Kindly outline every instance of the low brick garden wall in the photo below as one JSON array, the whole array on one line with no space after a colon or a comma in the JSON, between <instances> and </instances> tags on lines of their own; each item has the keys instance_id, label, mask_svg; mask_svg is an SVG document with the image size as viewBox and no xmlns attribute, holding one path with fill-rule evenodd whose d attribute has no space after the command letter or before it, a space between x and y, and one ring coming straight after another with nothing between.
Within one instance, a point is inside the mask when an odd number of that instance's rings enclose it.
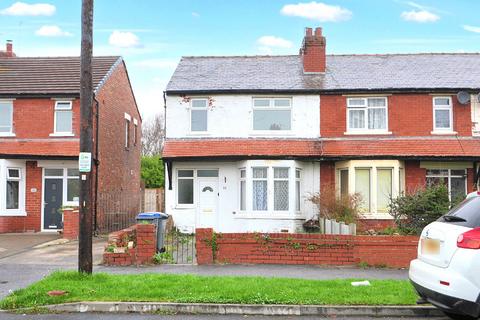
<instances>
[{"instance_id":1,"label":"low brick garden wall","mask_svg":"<svg viewBox=\"0 0 480 320\"><path fill-rule=\"evenodd\" d=\"M64 208L63 211L63 238L70 240L77 240L78 238L79 226L79 208L77 207L75 208Z\"/></svg>"},{"instance_id":2,"label":"low brick garden wall","mask_svg":"<svg viewBox=\"0 0 480 320\"><path fill-rule=\"evenodd\" d=\"M414 236L358 236L336 235L275 233L264 234L260 233L214 233L212 229L196 229L197 264L206 264L222 263L235 264L296 264L331 265L338 266L363 264L371 266L400 268L409 266L410 261L416 258L417 252L418 237Z\"/></svg>"},{"instance_id":3,"label":"low brick garden wall","mask_svg":"<svg viewBox=\"0 0 480 320\"><path fill-rule=\"evenodd\" d=\"M106 265L118 265L122 266L131 265L137 265L150 264L154 261L152 259L156 252L156 226L152 224L137 224L128 228L108 234L108 242L103 255L103 263Z\"/></svg>"}]
</instances>

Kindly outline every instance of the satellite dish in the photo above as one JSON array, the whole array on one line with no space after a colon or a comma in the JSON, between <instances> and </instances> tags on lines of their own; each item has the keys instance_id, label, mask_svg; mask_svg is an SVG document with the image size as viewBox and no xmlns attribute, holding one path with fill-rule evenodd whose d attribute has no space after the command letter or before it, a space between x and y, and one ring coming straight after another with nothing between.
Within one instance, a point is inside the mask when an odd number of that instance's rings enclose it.
<instances>
[{"instance_id":1,"label":"satellite dish","mask_svg":"<svg viewBox=\"0 0 480 320\"><path fill-rule=\"evenodd\" d=\"M464 91L459 91L457 94L457 99L459 102L459 103L464 105L468 103L470 100L470 94L468 92Z\"/></svg>"}]
</instances>

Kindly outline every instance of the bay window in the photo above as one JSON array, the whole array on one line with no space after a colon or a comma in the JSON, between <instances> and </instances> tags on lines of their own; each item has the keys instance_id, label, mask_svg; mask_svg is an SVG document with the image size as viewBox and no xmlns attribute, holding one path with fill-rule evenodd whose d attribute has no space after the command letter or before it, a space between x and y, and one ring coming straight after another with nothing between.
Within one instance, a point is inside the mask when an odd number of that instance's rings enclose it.
<instances>
[{"instance_id":1,"label":"bay window","mask_svg":"<svg viewBox=\"0 0 480 320\"><path fill-rule=\"evenodd\" d=\"M434 118L433 127L433 132L453 132L453 119L452 102L451 97L433 97L433 120Z\"/></svg>"},{"instance_id":2,"label":"bay window","mask_svg":"<svg viewBox=\"0 0 480 320\"><path fill-rule=\"evenodd\" d=\"M268 131L291 130L291 98L253 98L253 130L258 131Z\"/></svg>"},{"instance_id":3,"label":"bay window","mask_svg":"<svg viewBox=\"0 0 480 320\"><path fill-rule=\"evenodd\" d=\"M268 209L267 194L268 172L268 168L256 167L252 167L252 181L253 197L252 195L253 203L252 207L254 211L265 211Z\"/></svg>"},{"instance_id":4,"label":"bay window","mask_svg":"<svg viewBox=\"0 0 480 320\"><path fill-rule=\"evenodd\" d=\"M295 172L295 203L296 211L299 212L301 211L301 171L300 169L296 169Z\"/></svg>"},{"instance_id":5,"label":"bay window","mask_svg":"<svg viewBox=\"0 0 480 320\"><path fill-rule=\"evenodd\" d=\"M354 133L373 133L377 132L382 133L388 131L388 121L387 98L383 97L362 98L347 98L347 132Z\"/></svg>"},{"instance_id":6,"label":"bay window","mask_svg":"<svg viewBox=\"0 0 480 320\"><path fill-rule=\"evenodd\" d=\"M274 211L288 211L289 207L289 168L274 168Z\"/></svg>"}]
</instances>

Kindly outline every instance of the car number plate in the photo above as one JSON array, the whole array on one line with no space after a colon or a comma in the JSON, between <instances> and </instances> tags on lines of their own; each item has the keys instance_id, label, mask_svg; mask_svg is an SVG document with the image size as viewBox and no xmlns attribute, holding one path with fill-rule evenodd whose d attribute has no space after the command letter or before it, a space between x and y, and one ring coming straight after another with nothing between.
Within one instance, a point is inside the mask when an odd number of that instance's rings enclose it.
<instances>
[{"instance_id":1,"label":"car number plate","mask_svg":"<svg viewBox=\"0 0 480 320\"><path fill-rule=\"evenodd\" d=\"M421 250L422 254L439 254L440 250L440 241L435 239L422 239L421 244Z\"/></svg>"}]
</instances>

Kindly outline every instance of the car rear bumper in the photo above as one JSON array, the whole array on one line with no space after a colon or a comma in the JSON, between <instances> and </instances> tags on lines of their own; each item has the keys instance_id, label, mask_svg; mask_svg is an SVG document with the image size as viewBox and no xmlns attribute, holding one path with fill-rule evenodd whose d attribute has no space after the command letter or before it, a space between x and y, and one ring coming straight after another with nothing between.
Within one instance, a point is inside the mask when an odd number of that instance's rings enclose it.
<instances>
[{"instance_id":1,"label":"car rear bumper","mask_svg":"<svg viewBox=\"0 0 480 320\"><path fill-rule=\"evenodd\" d=\"M444 311L468 315L474 317L478 317L480 314L480 306L479 301L473 302L453 297L431 290L411 281L412 285L413 285L420 296L429 302L433 305Z\"/></svg>"}]
</instances>

